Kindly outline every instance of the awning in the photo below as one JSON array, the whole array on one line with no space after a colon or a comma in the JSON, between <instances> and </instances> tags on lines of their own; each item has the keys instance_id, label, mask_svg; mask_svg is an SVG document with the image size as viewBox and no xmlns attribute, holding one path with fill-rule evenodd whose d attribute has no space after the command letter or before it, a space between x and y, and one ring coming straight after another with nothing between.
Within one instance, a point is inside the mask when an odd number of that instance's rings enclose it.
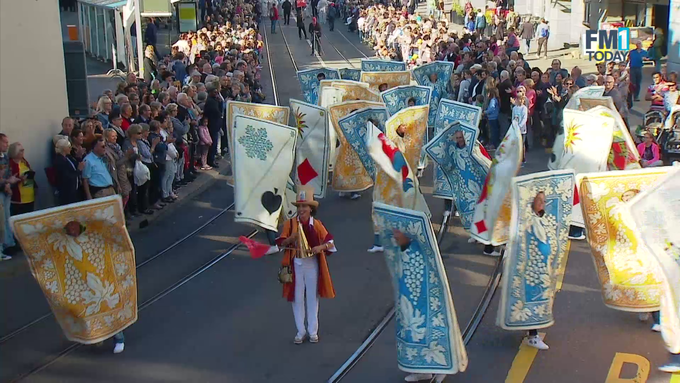
<instances>
[{"instance_id":1,"label":"awning","mask_svg":"<svg viewBox=\"0 0 680 383\"><path fill-rule=\"evenodd\" d=\"M121 7L126 5L128 1L126 0L77 0L81 3L97 7L104 8L113 9Z\"/></svg>"}]
</instances>

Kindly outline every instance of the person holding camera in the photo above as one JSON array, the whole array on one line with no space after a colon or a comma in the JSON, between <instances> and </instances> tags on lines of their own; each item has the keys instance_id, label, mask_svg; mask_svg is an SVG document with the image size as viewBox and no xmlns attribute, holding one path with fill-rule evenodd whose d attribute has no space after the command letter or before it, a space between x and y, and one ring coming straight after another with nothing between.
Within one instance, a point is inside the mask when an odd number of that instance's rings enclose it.
<instances>
[{"instance_id":1,"label":"person holding camera","mask_svg":"<svg viewBox=\"0 0 680 383\"><path fill-rule=\"evenodd\" d=\"M11 216L27 213L34 211L35 193L35 189L37 186L35 182L35 171L32 170L29 163L24 157L24 147L18 142L10 144L8 150L10 169L12 175L19 179L19 182L13 183L11 187Z\"/></svg>"}]
</instances>

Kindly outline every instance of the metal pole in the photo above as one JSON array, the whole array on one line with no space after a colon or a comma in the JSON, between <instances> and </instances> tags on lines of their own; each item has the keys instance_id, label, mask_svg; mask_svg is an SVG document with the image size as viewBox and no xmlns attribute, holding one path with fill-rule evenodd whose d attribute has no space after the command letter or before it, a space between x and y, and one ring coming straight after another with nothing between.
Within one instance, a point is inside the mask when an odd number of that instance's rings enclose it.
<instances>
[{"instance_id":1,"label":"metal pole","mask_svg":"<svg viewBox=\"0 0 680 383\"><path fill-rule=\"evenodd\" d=\"M141 17L140 0L133 0L134 2L135 26L136 30L138 63L139 73L139 78L144 78L144 50L142 33L141 22Z\"/></svg>"}]
</instances>

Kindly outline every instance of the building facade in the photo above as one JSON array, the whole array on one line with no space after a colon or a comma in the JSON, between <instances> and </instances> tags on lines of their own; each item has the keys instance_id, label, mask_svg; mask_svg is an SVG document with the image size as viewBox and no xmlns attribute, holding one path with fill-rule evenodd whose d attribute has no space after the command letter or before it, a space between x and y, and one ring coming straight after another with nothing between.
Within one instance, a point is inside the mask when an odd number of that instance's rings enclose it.
<instances>
[{"instance_id":1,"label":"building facade","mask_svg":"<svg viewBox=\"0 0 680 383\"><path fill-rule=\"evenodd\" d=\"M21 142L25 149L25 156L36 174L36 180L39 187L36 198L36 207L43 207L52 205L51 190L47 182L44 169L51 165L52 137L59 132L62 118L68 115L68 105L63 47L58 4L56 0L1 0L0 8L0 132L7 134L11 142Z\"/></svg>"}]
</instances>

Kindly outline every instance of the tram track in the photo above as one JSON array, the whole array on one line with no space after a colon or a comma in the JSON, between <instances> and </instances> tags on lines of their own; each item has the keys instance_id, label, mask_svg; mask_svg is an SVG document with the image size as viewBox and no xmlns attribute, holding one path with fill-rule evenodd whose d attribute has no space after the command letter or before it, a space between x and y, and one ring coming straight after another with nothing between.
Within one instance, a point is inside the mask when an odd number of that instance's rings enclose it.
<instances>
[{"instance_id":1,"label":"tram track","mask_svg":"<svg viewBox=\"0 0 680 383\"><path fill-rule=\"evenodd\" d=\"M493 271L485 289L484 293L471 318L468 322L462 334L463 340L466 346L472 338L480 324L491 302L500 282L502 276L503 262L504 256L498 257ZM368 336L357 349L333 375L329 378L328 383L336 383L341 381L361 360L365 356L387 326L392 320L396 314L394 305L380 321L376 327L370 332Z\"/></svg>"}]
</instances>

